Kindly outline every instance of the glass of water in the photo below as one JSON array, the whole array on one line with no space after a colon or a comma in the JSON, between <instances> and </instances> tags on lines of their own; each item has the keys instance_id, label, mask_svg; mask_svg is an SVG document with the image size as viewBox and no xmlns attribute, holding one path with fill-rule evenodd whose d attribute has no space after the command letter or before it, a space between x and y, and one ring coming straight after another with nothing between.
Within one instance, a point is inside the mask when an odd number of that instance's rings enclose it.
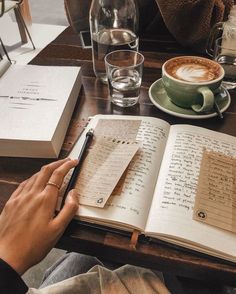
<instances>
[{"instance_id":1,"label":"glass of water","mask_svg":"<svg viewBox=\"0 0 236 294\"><path fill-rule=\"evenodd\" d=\"M141 53L135 51L129 50L118 50L110 53L105 56L105 61L107 77L108 79L109 93L111 101L116 105L123 107L127 107L135 105L138 101L140 92L143 71L144 57Z\"/></svg>"},{"instance_id":2,"label":"glass of water","mask_svg":"<svg viewBox=\"0 0 236 294\"><path fill-rule=\"evenodd\" d=\"M216 61L224 68L225 74L222 84L224 86L228 89L234 89L236 86L236 50L235 43L229 42L231 41L223 38L218 38L215 43L214 51L213 56L214 60Z\"/></svg>"}]
</instances>

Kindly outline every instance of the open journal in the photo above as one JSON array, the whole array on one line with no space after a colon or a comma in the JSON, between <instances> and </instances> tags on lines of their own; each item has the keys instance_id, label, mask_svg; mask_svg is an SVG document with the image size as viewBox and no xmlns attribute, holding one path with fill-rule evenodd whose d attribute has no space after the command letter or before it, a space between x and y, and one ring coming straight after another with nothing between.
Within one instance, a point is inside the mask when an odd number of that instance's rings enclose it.
<instances>
[{"instance_id":1,"label":"open journal","mask_svg":"<svg viewBox=\"0 0 236 294\"><path fill-rule=\"evenodd\" d=\"M80 220L130 231L135 229L148 236L152 237L191 249L227 260L236 262L236 234L193 220L193 209L201 161L204 148L210 150L236 157L236 137L189 125L170 125L166 122L157 118L133 116L98 115L93 117L69 156L76 159L84 140L86 131L91 128L95 128L100 120L112 121L117 120L140 120L136 140L142 142L141 147L132 160L123 176L123 182L119 189L115 189L106 204L103 208L80 205L77 216ZM108 127L100 130L104 136L112 136ZM114 167L110 166L111 172Z\"/></svg>"},{"instance_id":2,"label":"open journal","mask_svg":"<svg viewBox=\"0 0 236 294\"><path fill-rule=\"evenodd\" d=\"M0 156L29 157L56 158L59 154L77 99L81 86L81 67L52 66L24 65L11 64L6 60L0 61L0 116L1 120L0 137Z\"/></svg>"}]
</instances>

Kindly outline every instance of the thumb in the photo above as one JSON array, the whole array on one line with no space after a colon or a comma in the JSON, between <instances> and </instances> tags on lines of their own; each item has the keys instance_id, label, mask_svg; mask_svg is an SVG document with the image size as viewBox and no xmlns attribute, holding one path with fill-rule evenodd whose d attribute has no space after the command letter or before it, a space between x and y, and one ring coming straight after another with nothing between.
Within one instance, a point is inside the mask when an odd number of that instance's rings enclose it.
<instances>
[{"instance_id":1,"label":"thumb","mask_svg":"<svg viewBox=\"0 0 236 294\"><path fill-rule=\"evenodd\" d=\"M67 197L64 205L62 209L59 213L54 220L54 223L57 223L58 226L62 228L66 228L66 227L70 222L74 216L77 211L79 206L78 199L78 195L75 189L74 189L70 191Z\"/></svg>"}]
</instances>

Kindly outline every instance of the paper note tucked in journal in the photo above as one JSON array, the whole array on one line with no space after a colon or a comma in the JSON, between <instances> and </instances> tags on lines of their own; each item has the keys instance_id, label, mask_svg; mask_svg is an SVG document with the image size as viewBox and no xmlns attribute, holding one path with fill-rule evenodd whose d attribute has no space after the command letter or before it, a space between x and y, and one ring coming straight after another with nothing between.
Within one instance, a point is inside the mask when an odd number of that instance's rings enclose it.
<instances>
[{"instance_id":1,"label":"paper note tucked in journal","mask_svg":"<svg viewBox=\"0 0 236 294\"><path fill-rule=\"evenodd\" d=\"M122 175L133 157L139 148L140 143L136 141L115 139L107 137L101 137L96 139L96 144L94 144L90 150L88 155L83 163L83 167L77 181L75 188L78 192L80 204L98 207L104 207L105 204Z\"/></svg>"},{"instance_id":2,"label":"paper note tucked in journal","mask_svg":"<svg viewBox=\"0 0 236 294\"><path fill-rule=\"evenodd\" d=\"M119 139L131 140L135 140L141 123L141 120L128 120L112 119L106 120L108 119L100 119L95 129L95 137L99 137L103 136L116 138Z\"/></svg>"},{"instance_id":3,"label":"paper note tucked in journal","mask_svg":"<svg viewBox=\"0 0 236 294\"><path fill-rule=\"evenodd\" d=\"M236 233L236 159L222 154L211 151L204 151L201 166L197 191L195 202L193 218L196 220Z\"/></svg>"},{"instance_id":4,"label":"paper note tucked in journal","mask_svg":"<svg viewBox=\"0 0 236 294\"><path fill-rule=\"evenodd\" d=\"M99 119L97 126L96 124L95 133L95 140L92 142L96 143L96 138L101 137L103 136L116 138L122 140L136 140L137 135L139 128L141 124L141 120L109 119L110 120L104 119ZM127 170L123 174L112 193L113 196L113 194L117 196L121 194L125 181L126 175Z\"/></svg>"}]
</instances>

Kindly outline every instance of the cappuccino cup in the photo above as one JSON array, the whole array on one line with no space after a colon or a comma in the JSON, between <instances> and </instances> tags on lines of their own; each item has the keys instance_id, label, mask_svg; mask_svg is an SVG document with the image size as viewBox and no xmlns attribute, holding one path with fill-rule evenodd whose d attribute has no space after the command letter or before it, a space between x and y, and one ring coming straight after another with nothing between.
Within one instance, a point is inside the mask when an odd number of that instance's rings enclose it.
<instances>
[{"instance_id":1,"label":"cappuccino cup","mask_svg":"<svg viewBox=\"0 0 236 294\"><path fill-rule=\"evenodd\" d=\"M208 112L212 110L214 106L214 94L219 88L224 76L224 70L222 66L216 62L206 58L195 56L182 56L169 59L162 65L162 80L167 94L173 103L182 108L192 108L196 112Z\"/></svg>"}]
</instances>

